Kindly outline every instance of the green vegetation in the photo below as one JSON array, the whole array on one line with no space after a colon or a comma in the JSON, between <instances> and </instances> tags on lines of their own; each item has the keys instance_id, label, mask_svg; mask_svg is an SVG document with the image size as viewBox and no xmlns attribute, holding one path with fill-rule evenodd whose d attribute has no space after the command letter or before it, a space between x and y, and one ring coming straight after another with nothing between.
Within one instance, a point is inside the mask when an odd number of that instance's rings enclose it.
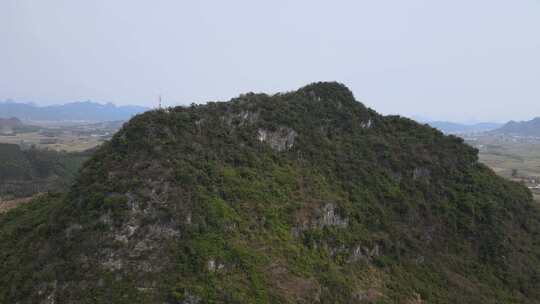
<instances>
[{"instance_id":1,"label":"green vegetation","mask_svg":"<svg viewBox=\"0 0 540 304\"><path fill-rule=\"evenodd\" d=\"M84 165L72 189L65 195L48 195L0 217L0 303L34 303L53 298L58 303L418 303L419 299L427 303L540 303L540 247L536 239L540 230L540 215L528 189L498 176L477 161L477 151L458 138L400 117L379 115L355 100L348 88L336 83L316 83L294 92L271 96L251 93L229 101L147 112L132 119Z\"/></svg>"},{"instance_id":2,"label":"green vegetation","mask_svg":"<svg viewBox=\"0 0 540 304\"><path fill-rule=\"evenodd\" d=\"M8 199L13 198L30 196L38 192L51 191L59 191L67 189L75 177L79 169L84 161L89 158L89 153L70 153L39 149L32 148L27 150L21 150L18 145L0 143L0 198Z\"/></svg>"}]
</instances>

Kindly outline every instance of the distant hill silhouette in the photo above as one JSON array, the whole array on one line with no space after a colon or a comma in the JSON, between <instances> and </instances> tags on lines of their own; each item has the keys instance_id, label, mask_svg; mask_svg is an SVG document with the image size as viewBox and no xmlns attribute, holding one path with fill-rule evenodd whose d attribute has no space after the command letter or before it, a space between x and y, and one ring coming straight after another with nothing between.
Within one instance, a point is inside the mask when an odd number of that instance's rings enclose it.
<instances>
[{"instance_id":1,"label":"distant hill silhouette","mask_svg":"<svg viewBox=\"0 0 540 304\"><path fill-rule=\"evenodd\" d=\"M521 136L540 136L540 116L528 121L519 121L521 122L511 121L500 128L495 130L494 132L502 134L516 135Z\"/></svg>"},{"instance_id":2,"label":"distant hill silhouette","mask_svg":"<svg viewBox=\"0 0 540 304\"><path fill-rule=\"evenodd\" d=\"M75 102L62 105L40 106L26 103L6 102L0 102L0 117L7 118L12 117L16 117L21 120L26 121L107 121L126 120L132 117L133 115L147 111L149 108L131 105L125 106L117 106L111 103L103 104L90 101Z\"/></svg>"},{"instance_id":3,"label":"distant hill silhouette","mask_svg":"<svg viewBox=\"0 0 540 304\"><path fill-rule=\"evenodd\" d=\"M39 128L39 127L24 124L21 120L15 117L5 118L0 117L0 135L13 135L17 133L30 132L34 132L40 129Z\"/></svg>"},{"instance_id":4,"label":"distant hill silhouette","mask_svg":"<svg viewBox=\"0 0 540 304\"><path fill-rule=\"evenodd\" d=\"M23 124L20 120L15 117L8 118L4 118L0 117L0 128L13 128L18 127L23 125Z\"/></svg>"},{"instance_id":5,"label":"distant hill silhouette","mask_svg":"<svg viewBox=\"0 0 540 304\"><path fill-rule=\"evenodd\" d=\"M469 133L484 132L496 129L502 126L504 124L498 123L488 122L484 122L473 124L464 124L452 122L444 121L431 121L426 123L427 124L445 133L454 133L452 134L461 133Z\"/></svg>"}]
</instances>

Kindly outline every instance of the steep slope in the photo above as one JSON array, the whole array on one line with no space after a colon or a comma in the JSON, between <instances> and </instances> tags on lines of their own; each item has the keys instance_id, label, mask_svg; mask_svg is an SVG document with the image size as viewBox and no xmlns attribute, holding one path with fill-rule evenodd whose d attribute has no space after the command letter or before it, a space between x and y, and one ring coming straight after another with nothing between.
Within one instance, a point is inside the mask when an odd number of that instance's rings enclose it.
<instances>
[{"instance_id":1,"label":"steep slope","mask_svg":"<svg viewBox=\"0 0 540 304\"><path fill-rule=\"evenodd\" d=\"M499 128L493 131L493 132L501 134L513 135L522 136L529 136L540 137L540 117L537 117L529 121L523 121L519 122L511 121Z\"/></svg>"},{"instance_id":2,"label":"steep slope","mask_svg":"<svg viewBox=\"0 0 540 304\"><path fill-rule=\"evenodd\" d=\"M384 117L358 103L347 88L337 83L315 83L293 92L271 96L250 93L226 102L148 112L132 119L106 144L102 146L82 169L79 179L68 194L44 197L0 217L0 302L5 303L539 303L539 214L526 187L502 179L477 161L477 151L458 139L401 117Z\"/></svg>"}]
</instances>

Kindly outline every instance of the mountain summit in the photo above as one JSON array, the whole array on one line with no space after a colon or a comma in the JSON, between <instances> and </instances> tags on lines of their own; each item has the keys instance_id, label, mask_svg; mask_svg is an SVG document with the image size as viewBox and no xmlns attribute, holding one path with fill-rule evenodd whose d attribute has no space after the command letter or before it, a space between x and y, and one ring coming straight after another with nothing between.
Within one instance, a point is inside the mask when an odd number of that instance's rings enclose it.
<instances>
[{"instance_id":1,"label":"mountain summit","mask_svg":"<svg viewBox=\"0 0 540 304\"><path fill-rule=\"evenodd\" d=\"M228 101L151 111L135 116L85 164L76 183L66 195L50 194L0 217L0 303L447 303L540 303L539 214L526 187L503 179L478 162L477 151L459 139L401 117L380 115L355 100L350 90L338 83L314 83L293 92L272 95L248 93Z\"/></svg>"}]
</instances>

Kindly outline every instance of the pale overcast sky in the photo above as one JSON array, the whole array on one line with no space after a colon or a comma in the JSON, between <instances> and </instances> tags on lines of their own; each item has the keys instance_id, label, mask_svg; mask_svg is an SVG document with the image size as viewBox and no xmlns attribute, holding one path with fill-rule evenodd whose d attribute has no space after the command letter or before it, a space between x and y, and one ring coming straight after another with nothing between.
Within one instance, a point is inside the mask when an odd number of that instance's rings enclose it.
<instances>
[{"instance_id":1,"label":"pale overcast sky","mask_svg":"<svg viewBox=\"0 0 540 304\"><path fill-rule=\"evenodd\" d=\"M11 99L46 104L84 100L153 106L160 92L168 105L228 99L246 91L272 92L292 90L311 82L322 80L336 80L349 86L357 98L379 112L424 116L457 121L527 119L540 115L540 0L374 0L326 1L304 0L241 1L117 0L0 0L0 100Z\"/></svg>"}]
</instances>

